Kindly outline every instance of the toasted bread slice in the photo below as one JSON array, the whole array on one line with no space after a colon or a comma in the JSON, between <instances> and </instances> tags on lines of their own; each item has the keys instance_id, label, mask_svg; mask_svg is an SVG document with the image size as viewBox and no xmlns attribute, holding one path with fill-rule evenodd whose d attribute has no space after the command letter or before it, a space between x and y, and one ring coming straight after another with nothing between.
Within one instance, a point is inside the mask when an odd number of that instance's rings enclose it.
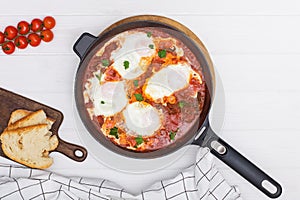
<instances>
[{"instance_id":1,"label":"toasted bread slice","mask_svg":"<svg viewBox=\"0 0 300 200\"><path fill-rule=\"evenodd\" d=\"M8 124L8 126L25 117L31 113L32 113L31 111L20 109L13 111L11 114Z\"/></svg>"},{"instance_id":2,"label":"toasted bread slice","mask_svg":"<svg viewBox=\"0 0 300 200\"><path fill-rule=\"evenodd\" d=\"M48 129L51 129L51 127L54 122L54 120L47 118L46 114L43 110L39 110L34 112L26 111L19 111L14 114L14 116L12 116L10 121L15 123L13 123L8 125L9 126L5 129L7 130L11 130L29 126L40 124L46 124L48 125ZM21 116L25 116L17 120L15 120ZM27 113L27 115L24 114Z\"/></svg>"},{"instance_id":3,"label":"toasted bread slice","mask_svg":"<svg viewBox=\"0 0 300 200\"><path fill-rule=\"evenodd\" d=\"M48 128L48 125L44 124L38 124L40 125L35 125L16 129L12 130L7 130L2 133L0 137L2 144L2 149L6 156L13 160L33 168L45 169L52 165L53 159L49 155L49 151L56 149L58 145L58 139L56 135L52 135Z\"/></svg>"}]
</instances>

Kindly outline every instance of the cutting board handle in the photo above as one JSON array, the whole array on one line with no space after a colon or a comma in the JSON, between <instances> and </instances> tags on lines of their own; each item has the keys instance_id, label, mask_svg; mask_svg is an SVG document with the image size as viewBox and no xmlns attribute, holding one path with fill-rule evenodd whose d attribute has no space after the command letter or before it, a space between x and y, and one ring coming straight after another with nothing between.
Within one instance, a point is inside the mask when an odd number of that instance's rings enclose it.
<instances>
[{"instance_id":1,"label":"cutting board handle","mask_svg":"<svg viewBox=\"0 0 300 200\"><path fill-rule=\"evenodd\" d=\"M73 50L79 57L81 61L84 57L89 48L93 43L96 39L98 37L93 36L92 34L84 32L80 37L79 37L73 46Z\"/></svg>"},{"instance_id":2,"label":"cutting board handle","mask_svg":"<svg viewBox=\"0 0 300 200\"><path fill-rule=\"evenodd\" d=\"M59 139L59 144L55 151L56 151L63 154L72 159L78 162L81 162L85 160L87 156L87 150L83 147L75 144L69 143L61 139Z\"/></svg>"}]
</instances>

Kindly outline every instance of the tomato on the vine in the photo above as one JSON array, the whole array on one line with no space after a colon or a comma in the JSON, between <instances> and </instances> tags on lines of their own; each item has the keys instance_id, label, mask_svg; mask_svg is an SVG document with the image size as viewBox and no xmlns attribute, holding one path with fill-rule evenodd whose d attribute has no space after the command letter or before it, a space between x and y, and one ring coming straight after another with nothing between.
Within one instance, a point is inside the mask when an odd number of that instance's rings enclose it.
<instances>
[{"instance_id":1,"label":"tomato on the vine","mask_svg":"<svg viewBox=\"0 0 300 200\"><path fill-rule=\"evenodd\" d=\"M28 41L31 46L35 47L39 45L41 41L41 39L39 35L35 33L30 33L27 37Z\"/></svg>"},{"instance_id":2,"label":"tomato on the vine","mask_svg":"<svg viewBox=\"0 0 300 200\"><path fill-rule=\"evenodd\" d=\"M44 27L48 29L52 29L56 24L56 22L54 18L50 16L46 16L43 20Z\"/></svg>"},{"instance_id":3,"label":"tomato on the vine","mask_svg":"<svg viewBox=\"0 0 300 200\"><path fill-rule=\"evenodd\" d=\"M4 31L5 37L10 40L14 39L17 35L18 34L18 30L13 26L7 26Z\"/></svg>"},{"instance_id":4,"label":"tomato on the vine","mask_svg":"<svg viewBox=\"0 0 300 200\"><path fill-rule=\"evenodd\" d=\"M4 33L0 32L0 44L4 43L5 39L5 37Z\"/></svg>"},{"instance_id":5,"label":"tomato on the vine","mask_svg":"<svg viewBox=\"0 0 300 200\"><path fill-rule=\"evenodd\" d=\"M17 25L17 27L19 34L25 35L26 34L30 31L30 26L28 22L24 21L20 21Z\"/></svg>"},{"instance_id":6,"label":"tomato on the vine","mask_svg":"<svg viewBox=\"0 0 300 200\"><path fill-rule=\"evenodd\" d=\"M29 26L31 26L31 30L34 32L38 32L42 30L43 28L43 23L41 19L36 18L31 21L31 25Z\"/></svg>"},{"instance_id":7,"label":"tomato on the vine","mask_svg":"<svg viewBox=\"0 0 300 200\"><path fill-rule=\"evenodd\" d=\"M2 47L3 52L7 54L11 54L15 51L16 47L20 49L25 49L29 45L33 47L40 45L41 41L48 42L53 41L54 35L51 29L55 27L56 23L55 19L51 16L47 16L43 19L35 18L30 23L24 20L20 21L15 28L15 26L7 26L3 32L0 31L0 47Z\"/></svg>"},{"instance_id":8,"label":"tomato on the vine","mask_svg":"<svg viewBox=\"0 0 300 200\"><path fill-rule=\"evenodd\" d=\"M28 42L26 37L24 36L18 36L14 41L16 47L20 49L23 49L27 47L28 46Z\"/></svg>"},{"instance_id":9,"label":"tomato on the vine","mask_svg":"<svg viewBox=\"0 0 300 200\"><path fill-rule=\"evenodd\" d=\"M15 46L13 42L10 41L2 45L2 49L4 53L8 54L12 54L15 50Z\"/></svg>"},{"instance_id":10,"label":"tomato on the vine","mask_svg":"<svg viewBox=\"0 0 300 200\"><path fill-rule=\"evenodd\" d=\"M43 30L40 35L41 39L46 42L49 42L53 40L54 35L52 31L48 29L44 30Z\"/></svg>"}]
</instances>

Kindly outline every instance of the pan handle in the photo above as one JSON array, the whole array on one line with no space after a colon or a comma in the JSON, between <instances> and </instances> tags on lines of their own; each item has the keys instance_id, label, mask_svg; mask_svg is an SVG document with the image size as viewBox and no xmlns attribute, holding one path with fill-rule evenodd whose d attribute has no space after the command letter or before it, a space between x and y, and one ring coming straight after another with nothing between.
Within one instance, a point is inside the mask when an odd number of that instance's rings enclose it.
<instances>
[{"instance_id":1,"label":"pan handle","mask_svg":"<svg viewBox=\"0 0 300 200\"><path fill-rule=\"evenodd\" d=\"M73 46L73 51L79 56L80 60L82 60L85 54L89 48L93 43L96 39L97 37L94 36L89 33L84 32L80 37L79 37Z\"/></svg>"},{"instance_id":2,"label":"pan handle","mask_svg":"<svg viewBox=\"0 0 300 200\"><path fill-rule=\"evenodd\" d=\"M54 150L56 151L63 154L72 159L78 162L81 162L85 160L87 156L87 151L84 147L74 144L69 143L61 139L59 139L59 144L57 148Z\"/></svg>"},{"instance_id":3,"label":"pan handle","mask_svg":"<svg viewBox=\"0 0 300 200\"><path fill-rule=\"evenodd\" d=\"M205 139L203 145L208 147L213 155L215 156L234 170L266 195L271 198L276 198L280 196L282 192L282 188L280 184L260 169L223 140L214 133L210 126L208 126Z\"/></svg>"}]
</instances>

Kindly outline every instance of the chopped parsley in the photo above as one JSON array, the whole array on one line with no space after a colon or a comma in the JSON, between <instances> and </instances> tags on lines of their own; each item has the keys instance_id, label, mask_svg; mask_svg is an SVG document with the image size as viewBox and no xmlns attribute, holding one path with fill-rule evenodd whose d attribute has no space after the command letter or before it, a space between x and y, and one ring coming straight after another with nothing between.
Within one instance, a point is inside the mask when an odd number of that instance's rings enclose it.
<instances>
[{"instance_id":1,"label":"chopped parsley","mask_svg":"<svg viewBox=\"0 0 300 200\"><path fill-rule=\"evenodd\" d=\"M116 127L114 127L110 129L110 131L109 135L115 136L116 139L119 139L118 130L118 128Z\"/></svg>"},{"instance_id":2,"label":"chopped parsley","mask_svg":"<svg viewBox=\"0 0 300 200\"><path fill-rule=\"evenodd\" d=\"M143 94L136 93L138 94L134 94L135 97L137 101L143 101L144 99L142 95Z\"/></svg>"},{"instance_id":3,"label":"chopped parsley","mask_svg":"<svg viewBox=\"0 0 300 200\"><path fill-rule=\"evenodd\" d=\"M176 133L177 132L170 131L169 134L170 139L173 140L175 139Z\"/></svg>"},{"instance_id":4,"label":"chopped parsley","mask_svg":"<svg viewBox=\"0 0 300 200\"><path fill-rule=\"evenodd\" d=\"M186 104L186 102L184 101L180 101L178 104L180 108L183 108Z\"/></svg>"},{"instance_id":5,"label":"chopped parsley","mask_svg":"<svg viewBox=\"0 0 300 200\"><path fill-rule=\"evenodd\" d=\"M102 65L106 67L109 66L110 62L108 59L104 59L102 60L101 61Z\"/></svg>"},{"instance_id":6,"label":"chopped parsley","mask_svg":"<svg viewBox=\"0 0 300 200\"><path fill-rule=\"evenodd\" d=\"M105 104L105 102L103 101L99 102L102 104Z\"/></svg>"},{"instance_id":7,"label":"chopped parsley","mask_svg":"<svg viewBox=\"0 0 300 200\"><path fill-rule=\"evenodd\" d=\"M128 62L127 60L123 62L123 65L125 69L128 69L129 67L129 60Z\"/></svg>"},{"instance_id":8,"label":"chopped parsley","mask_svg":"<svg viewBox=\"0 0 300 200\"><path fill-rule=\"evenodd\" d=\"M100 83L102 74L100 72L99 76L98 74L95 75L96 77L99 81Z\"/></svg>"},{"instance_id":9,"label":"chopped parsley","mask_svg":"<svg viewBox=\"0 0 300 200\"><path fill-rule=\"evenodd\" d=\"M133 83L135 87L138 87L138 80L134 80Z\"/></svg>"},{"instance_id":10,"label":"chopped parsley","mask_svg":"<svg viewBox=\"0 0 300 200\"><path fill-rule=\"evenodd\" d=\"M154 45L152 44L151 43L148 47L151 49L154 49Z\"/></svg>"},{"instance_id":11,"label":"chopped parsley","mask_svg":"<svg viewBox=\"0 0 300 200\"><path fill-rule=\"evenodd\" d=\"M161 50L158 52L158 56L161 58L165 58L167 54L166 50Z\"/></svg>"},{"instance_id":12,"label":"chopped parsley","mask_svg":"<svg viewBox=\"0 0 300 200\"><path fill-rule=\"evenodd\" d=\"M136 147L137 146L143 143L144 141L142 137L143 136L139 136L135 138L136 143Z\"/></svg>"},{"instance_id":13,"label":"chopped parsley","mask_svg":"<svg viewBox=\"0 0 300 200\"><path fill-rule=\"evenodd\" d=\"M152 35L152 33L151 32L147 32L147 37L149 37L149 39Z\"/></svg>"}]
</instances>

